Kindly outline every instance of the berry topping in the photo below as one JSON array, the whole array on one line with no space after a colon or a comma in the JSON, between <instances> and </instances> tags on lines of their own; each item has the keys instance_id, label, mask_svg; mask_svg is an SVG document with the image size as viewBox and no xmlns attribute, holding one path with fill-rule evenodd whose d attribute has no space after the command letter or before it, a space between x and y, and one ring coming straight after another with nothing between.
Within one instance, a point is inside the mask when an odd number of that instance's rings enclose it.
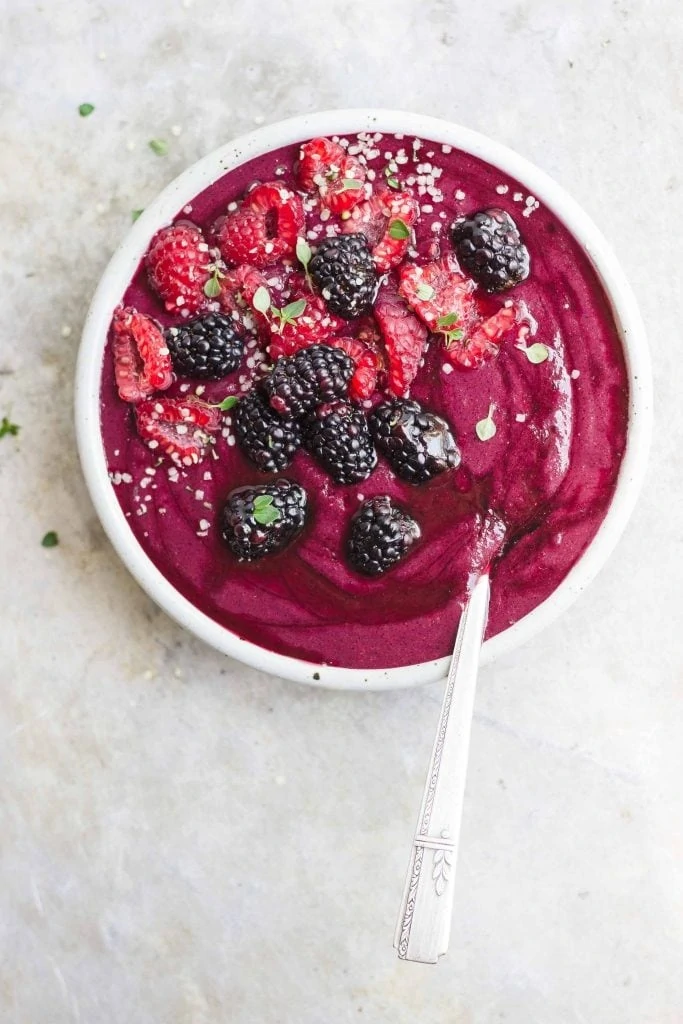
<instances>
[{"instance_id":1,"label":"berry topping","mask_svg":"<svg viewBox=\"0 0 683 1024\"><path fill-rule=\"evenodd\" d=\"M320 244L310 262L310 275L321 292L331 312L348 320L356 318L370 310L377 290L378 278L365 236L361 234L347 234L325 239Z\"/></svg>"},{"instance_id":2,"label":"berry topping","mask_svg":"<svg viewBox=\"0 0 683 1024\"><path fill-rule=\"evenodd\" d=\"M119 306L114 312L111 329L116 381L120 398L128 402L138 402L156 391L164 390L169 387L173 379L171 359L166 341L159 325L152 319L133 308Z\"/></svg>"},{"instance_id":3,"label":"berry topping","mask_svg":"<svg viewBox=\"0 0 683 1024\"><path fill-rule=\"evenodd\" d=\"M399 292L430 329L442 337L449 361L463 368L476 368L493 358L499 351L498 343L506 331L516 322L517 312L512 306L505 307L483 323L479 318L473 291L475 287L472 281L460 274L452 254L442 259L422 266L408 264L400 269Z\"/></svg>"},{"instance_id":4,"label":"berry topping","mask_svg":"<svg viewBox=\"0 0 683 1024\"><path fill-rule=\"evenodd\" d=\"M378 372L381 367L381 361L378 352L365 344L357 338L340 337L329 339L329 345L340 349L348 354L354 362L355 370L349 384L349 396L356 401L360 402L369 399L374 393L377 387Z\"/></svg>"},{"instance_id":5,"label":"berry topping","mask_svg":"<svg viewBox=\"0 0 683 1024\"><path fill-rule=\"evenodd\" d=\"M272 408L280 415L298 418L325 402L332 402L336 399L346 397L349 382L354 372L354 361L343 351L329 346L316 344L300 351L290 357L279 359L272 372L264 381L263 387Z\"/></svg>"},{"instance_id":6,"label":"berry topping","mask_svg":"<svg viewBox=\"0 0 683 1024\"><path fill-rule=\"evenodd\" d=\"M179 466L190 466L199 462L203 459L212 434L218 430L221 420L218 409L194 398L174 399L157 397L140 403L136 409L138 432L150 449L167 455Z\"/></svg>"},{"instance_id":7,"label":"berry topping","mask_svg":"<svg viewBox=\"0 0 683 1024\"><path fill-rule=\"evenodd\" d=\"M453 244L460 264L480 285L490 292L498 292L506 290L529 277L529 253L520 236L518 228L509 214L502 209L492 208L456 220L452 229Z\"/></svg>"},{"instance_id":8,"label":"berry topping","mask_svg":"<svg viewBox=\"0 0 683 1024\"><path fill-rule=\"evenodd\" d=\"M280 417L270 406L262 395L257 391L253 391L237 403L234 418L236 435L242 449L249 459L263 472L279 472L289 465L301 444L301 429L299 423L293 419Z\"/></svg>"},{"instance_id":9,"label":"berry topping","mask_svg":"<svg viewBox=\"0 0 683 1024\"><path fill-rule=\"evenodd\" d=\"M406 191L395 192L387 189L379 192L353 210L350 217L346 220L342 229L344 233L349 234L361 232L366 236L376 267L383 274L396 266L404 259L411 241L413 228L419 216L419 205L410 192Z\"/></svg>"},{"instance_id":10,"label":"berry topping","mask_svg":"<svg viewBox=\"0 0 683 1024\"><path fill-rule=\"evenodd\" d=\"M307 509L307 495L301 486L287 479L281 479L265 485L256 487L249 486L237 488L229 494L221 515L221 531L223 539L240 561L252 561L280 551L298 536L305 524Z\"/></svg>"},{"instance_id":11,"label":"berry topping","mask_svg":"<svg viewBox=\"0 0 683 1024\"><path fill-rule=\"evenodd\" d=\"M220 282L220 290L219 301L222 309L227 313L233 315L233 319L238 319L244 321L244 313L248 314L250 324L253 319L253 299L258 289L262 287L267 289L268 283L263 274L257 268L247 265L243 265L238 268L226 272Z\"/></svg>"},{"instance_id":12,"label":"berry topping","mask_svg":"<svg viewBox=\"0 0 683 1024\"><path fill-rule=\"evenodd\" d=\"M207 283L213 276L213 266L207 242L199 228L188 222L181 222L159 231L153 240L146 256L146 263L150 284L163 300L167 311L189 316L204 308L209 300L205 290Z\"/></svg>"},{"instance_id":13,"label":"berry topping","mask_svg":"<svg viewBox=\"0 0 683 1024\"><path fill-rule=\"evenodd\" d=\"M418 371L428 336L427 330L394 290L385 287L380 292L376 301L374 311L381 330L388 361L387 369L389 390L396 396L404 396L408 391Z\"/></svg>"},{"instance_id":14,"label":"berry topping","mask_svg":"<svg viewBox=\"0 0 683 1024\"><path fill-rule=\"evenodd\" d=\"M241 360L243 349L243 340L235 325L233 319L224 315L211 313L200 317L180 326L173 326L166 329L165 336L172 357L174 370L181 377L219 380L238 368Z\"/></svg>"},{"instance_id":15,"label":"berry topping","mask_svg":"<svg viewBox=\"0 0 683 1024\"><path fill-rule=\"evenodd\" d=\"M221 253L227 263L237 265L245 263L257 268L262 268L286 258L294 256L297 239L304 229L304 212L301 198L281 183L272 182L259 185L247 194L240 208L217 223L214 228Z\"/></svg>"},{"instance_id":16,"label":"berry topping","mask_svg":"<svg viewBox=\"0 0 683 1024\"><path fill-rule=\"evenodd\" d=\"M467 369L476 368L488 362L498 354L500 342L504 336L517 322L518 312L514 306L504 306L496 313L476 326L465 336L446 344L446 356L454 364Z\"/></svg>"},{"instance_id":17,"label":"berry topping","mask_svg":"<svg viewBox=\"0 0 683 1024\"><path fill-rule=\"evenodd\" d=\"M322 205L337 215L348 212L364 199L365 168L357 158L349 155L341 146L330 139L322 137L301 145L298 178L301 187L307 192L318 190Z\"/></svg>"},{"instance_id":18,"label":"berry topping","mask_svg":"<svg viewBox=\"0 0 683 1024\"><path fill-rule=\"evenodd\" d=\"M447 422L439 416L423 410L418 402L396 399L381 404L374 411L370 420L370 427L378 448L387 459L398 476L412 483L422 483L447 470L457 468L461 458L459 450Z\"/></svg>"},{"instance_id":19,"label":"berry topping","mask_svg":"<svg viewBox=\"0 0 683 1024\"><path fill-rule=\"evenodd\" d=\"M362 319L356 334L357 339L377 353L380 364L381 362L381 337L376 320L371 316Z\"/></svg>"},{"instance_id":20,"label":"berry topping","mask_svg":"<svg viewBox=\"0 0 683 1024\"><path fill-rule=\"evenodd\" d=\"M365 415L360 409L345 402L340 401L319 406L304 422L304 445L337 483L348 484L360 482L371 474L377 463L377 456L372 440Z\"/></svg>"},{"instance_id":21,"label":"berry topping","mask_svg":"<svg viewBox=\"0 0 683 1024\"><path fill-rule=\"evenodd\" d=\"M476 317L476 305L472 294L474 287L473 283L461 274L453 257L449 255L443 259L420 266L408 263L399 270L399 293L431 331L450 335L452 340L458 340L457 335L466 332Z\"/></svg>"},{"instance_id":22,"label":"berry topping","mask_svg":"<svg viewBox=\"0 0 683 1024\"><path fill-rule=\"evenodd\" d=\"M287 283L291 290L289 301L281 308L271 306L265 313L255 312L263 334L269 338L269 353L273 360L292 355L301 349L326 340L345 326L344 321L332 314L321 297L311 292L304 275L292 274Z\"/></svg>"},{"instance_id":23,"label":"berry topping","mask_svg":"<svg viewBox=\"0 0 683 1024\"><path fill-rule=\"evenodd\" d=\"M370 576L378 576L385 572L406 556L420 537L420 529L418 523L402 509L394 504L389 496L381 495L366 500L352 518L347 550L349 561L356 570Z\"/></svg>"}]
</instances>

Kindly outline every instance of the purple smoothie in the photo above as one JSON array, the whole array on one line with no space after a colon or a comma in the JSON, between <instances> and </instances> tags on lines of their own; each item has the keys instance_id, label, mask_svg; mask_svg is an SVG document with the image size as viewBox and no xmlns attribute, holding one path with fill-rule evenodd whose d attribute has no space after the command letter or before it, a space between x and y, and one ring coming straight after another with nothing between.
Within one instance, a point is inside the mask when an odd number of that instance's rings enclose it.
<instances>
[{"instance_id":1,"label":"purple smoothie","mask_svg":"<svg viewBox=\"0 0 683 1024\"><path fill-rule=\"evenodd\" d=\"M415 151L411 140L387 136L362 146L378 154L367 162L380 178L389 154L404 149L410 158L399 170L424 207L417 229L418 262L451 252L448 227L457 216L496 205L510 212L531 254L531 275L510 294L490 300L494 309L510 297L527 305L534 341L549 346L550 359L536 366L509 340L494 360L474 371L450 366L440 343L433 339L410 395L450 422L462 452L462 467L417 488L396 478L382 458L372 477L358 485L338 486L302 450L283 474L307 489L312 512L305 533L284 552L253 564L238 563L221 540L216 523L225 497L234 487L268 481L239 451L228 422L211 455L199 465L181 471L155 456L137 435L132 408L117 397L110 344L105 352L101 388L102 431L112 483L134 535L148 556L175 588L207 615L239 636L268 649L314 662L353 668L389 668L443 657L450 654L468 584L491 555L483 526L491 510L505 525L505 540L491 566L492 594L487 636L493 636L528 613L554 591L594 537L612 497L626 441L628 390L623 352L609 303L593 268L577 242L555 216L528 196L524 187L481 159L426 141ZM423 539L407 559L383 577L368 580L349 568L343 553L349 522L363 497L389 493L419 521ZM295 188L296 145L249 162L221 178L178 214L206 229L255 181L278 180ZM149 288L141 266L122 300L166 324L176 322ZM247 390L254 372L252 348L238 372L220 382L208 382L201 396L211 402ZM497 435L483 443L474 429L493 403ZM426 183L420 181L417 165L432 164ZM179 396L187 386L177 381L166 394Z\"/></svg>"}]
</instances>

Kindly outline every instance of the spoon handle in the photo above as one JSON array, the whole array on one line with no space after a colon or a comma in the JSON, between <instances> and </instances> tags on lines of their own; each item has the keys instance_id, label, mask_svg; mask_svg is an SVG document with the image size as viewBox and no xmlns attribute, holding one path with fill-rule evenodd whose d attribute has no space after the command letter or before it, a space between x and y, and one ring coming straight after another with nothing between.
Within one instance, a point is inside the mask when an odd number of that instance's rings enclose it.
<instances>
[{"instance_id":1,"label":"spoon handle","mask_svg":"<svg viewBox=\"0 0 683 1024\"><path fill-rule=\"evenodd\" d=\"M488 575L483 575L477 582L463 611L457 635L411 854L394 942L400 959L433 964L447 952L451 925L455 871L466 778L470 734L480 650L487 621L490 588Z\"/></svg>"}]
</instances>

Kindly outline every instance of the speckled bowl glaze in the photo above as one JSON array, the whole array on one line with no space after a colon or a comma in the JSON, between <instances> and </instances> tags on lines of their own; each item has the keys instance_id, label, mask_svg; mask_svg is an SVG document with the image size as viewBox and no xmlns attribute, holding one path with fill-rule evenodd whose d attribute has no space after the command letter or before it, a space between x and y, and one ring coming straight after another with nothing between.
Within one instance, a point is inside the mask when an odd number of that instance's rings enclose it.
<instances>
[{"instance_id":1,"label":"speckled bowl glaze","mask_svg":"<svg viewBox=\"0 0 683 1024\"><path fill-rule=\"evenodd\" d=\"M111 316L156 231L170 221L182 207L229 170L268 151L318 135L348 134L367 130L415 135L463 150L498 167L503 173L519 180L565 224L587 253L608 295L624 349L629 385L628 439L612 501L597 534L574 566L552 595L516 623L485 642L481 658L485 664L525 642L560 615L591 582L612 551L633 509L646 467L652 419L651 373L645 331L631 290L612 251L594 224L570 196L544 173L511 150L479 134L446 121L406 112L375 109L329 111L296 117L265 127L230 142L187 169L149 205L113 256L99 284L86 318L79 355L76 383L76 421L79 452L87 484L101 522L124 564L155 602L184 627L220 651L258 669L304 683L343 689L385 689L415 685L444 677L447 669L447 658L398 668L363 670L324 666L275 653L240 638L201 612L174 588L143 552L130 529L110 483L100 427L100 382L103 353Z\"/></svg>"}]
</instances>

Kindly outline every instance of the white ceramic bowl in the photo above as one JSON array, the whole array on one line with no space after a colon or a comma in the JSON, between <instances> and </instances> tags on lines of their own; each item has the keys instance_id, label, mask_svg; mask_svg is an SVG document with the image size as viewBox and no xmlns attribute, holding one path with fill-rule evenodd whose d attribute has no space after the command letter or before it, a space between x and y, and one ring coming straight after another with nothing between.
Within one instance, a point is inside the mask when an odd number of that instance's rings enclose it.
<instances>
[{"instance_id":1,"label":"white ceramic bowl","mask_svg":"<svg viewBox=\"0 0 683 1024\"><path fill-rule=\"evenodd\" d=\"M367 130L414 135L458 148L489 162L520 181L565 224L587 251L609 295L624 347L630 390L627 445L611 505L593 541L559 587L532 612L484 644L481 660L486 663L526 641L560 615L589 584L611 553L632 511L645 470L650 439L652 408L650 362L643 325L632 293L617 260L597 228L572 198L543 172L507 148L479 134L446 121L405 112L371 109L322 112L296 117L260 129L230 142L196 163L175 179L143 213L113 256L99 284L85 322L78 362L76 386L76 419L79 450L85 477L98 515L117 552L142 587L173 618L215 648L254 667L301 682L346 689L382 689L415 685L446 676L447 659L384 670L363 670L326 667L270 652L236 636L197 609L166 580L140 547L126 521L109 480L100 428L99 396L102 359L110 319L155 232L170 221L187 202L230 169L271 150L318 135L347 134Z\"/></svg>"}]
</instances>

